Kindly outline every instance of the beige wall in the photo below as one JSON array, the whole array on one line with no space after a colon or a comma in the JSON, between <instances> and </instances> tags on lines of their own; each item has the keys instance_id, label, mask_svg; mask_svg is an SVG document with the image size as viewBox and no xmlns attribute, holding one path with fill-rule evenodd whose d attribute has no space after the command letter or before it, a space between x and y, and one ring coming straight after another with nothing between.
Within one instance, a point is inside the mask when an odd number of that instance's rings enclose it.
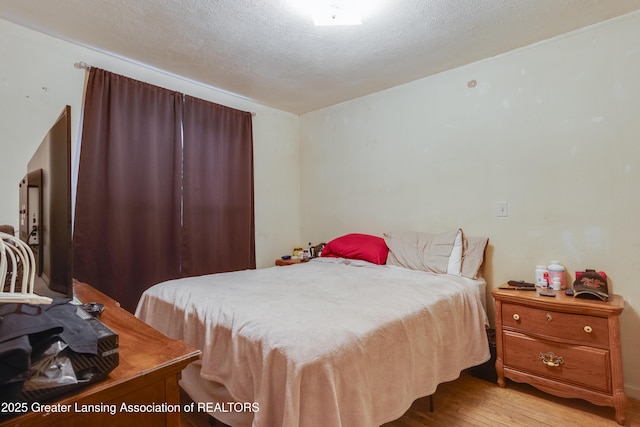
<instances>
[{"instance_id":1,"label":"beige wall","mask_svg":"<svg viewBox=\"0 0 640 427\"><path fill-rule=\"evenodd\" d=\"M77 168L78 140L85 74L84 70L74 68L74 63L82 61L127 76L235 108L256 113L253 121L254 141L257 265L261 267L273 264L275 258L289 251L292 243L299 240L299 214L300 206L298 177L300 173L298 158L299 116L277 110L138 65L134 63L59 40L24 28L0 19L0 224L11 224L17 227L18 217L18 182L25 175L27 162L66 103L72 107L73 143L72 153L74 168Z\"/></svg>"},{"instance_id":2,"label":"beige wall","mask_svg":"<svg viewBox=\"0 0 640 427\"><path fill-rule=\"evenodd\" d=\"M605 270L610 275L614 291L624 296L626 303L621 323L625 382L628 393L640 399L640 347L635 343L640 326L640 288L635 270L640 253L636 223L640 215L640 103L640 13L626 17L365 97L301 116L302 222L302 241L324 241L348 232L380 233L390 230L410 230L440 232L461 226L468 234L490 236L487 276L492 288L510 279L534 280L534 265L560 259L570 272L587 267ZM497 201L509 201L509 218L497 218Z\"/></svg>"}]
</instances>

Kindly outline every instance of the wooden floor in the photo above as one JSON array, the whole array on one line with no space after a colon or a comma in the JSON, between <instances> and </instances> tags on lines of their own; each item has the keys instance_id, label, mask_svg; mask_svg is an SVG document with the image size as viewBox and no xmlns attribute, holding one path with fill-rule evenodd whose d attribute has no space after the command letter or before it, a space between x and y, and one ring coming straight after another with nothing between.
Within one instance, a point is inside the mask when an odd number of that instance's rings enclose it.
<instances>
[{"instance_id":1,"label":"wooden floor","mask_svg":"<svg viewBox=\"0 0 640 427\"><path fill-rule=\"evenodd\" d=\"M423 398L416 401L405 415L399 419L383 425L386 427L415 427L422 426L445 427L485 426L489 427L506 426L510 427L523 426L546 426L615 427L614 412L612 408L593 405L578 399L562 399L543 393L528 385L508 382L507 387L503 389L494 384L463 373L458 380L440 385L434 396L434 412L429 412L429 398ZM627 406L625 426L640 427L640 400L629 399ZM183 416L182 425L186 427L205 427L210 426L206 417L188 418Z\"/></svg>"}]
</instances>

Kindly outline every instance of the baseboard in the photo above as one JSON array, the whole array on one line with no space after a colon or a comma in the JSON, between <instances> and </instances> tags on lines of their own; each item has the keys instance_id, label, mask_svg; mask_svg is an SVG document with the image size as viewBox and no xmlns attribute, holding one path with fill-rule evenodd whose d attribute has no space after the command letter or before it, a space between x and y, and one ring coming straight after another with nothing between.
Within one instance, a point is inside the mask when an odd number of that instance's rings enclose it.
<instances>
[{"instance_id":1,"label":"baseboard","mask_svg":"<svg viewBox=\"0 0 640 427\"><path fill-rule=\"evenodd\" d=\"M627 385L629 384L625 385L625 392L629 398L634 398L632 399L640 400L640 386L632 385Z\"/></svg>"}]
</instances>

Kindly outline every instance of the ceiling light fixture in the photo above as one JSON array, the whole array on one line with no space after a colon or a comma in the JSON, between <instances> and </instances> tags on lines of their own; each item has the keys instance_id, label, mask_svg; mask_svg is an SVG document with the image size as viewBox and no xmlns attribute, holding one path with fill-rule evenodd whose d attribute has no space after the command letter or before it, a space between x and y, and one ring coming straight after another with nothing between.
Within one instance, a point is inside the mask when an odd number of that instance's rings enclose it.
<instances>
[{"instance_id":1,"label":"ceiling light fixture","mask_svg":"<svg viewBox=\"0 0 640 427\"><path fill-rule=\"evenodd\" d=\"M359 25L362 23L361 16L361 0L314 0L311 12L315 26L345 25Z\"/></svg>"}]
</instances>

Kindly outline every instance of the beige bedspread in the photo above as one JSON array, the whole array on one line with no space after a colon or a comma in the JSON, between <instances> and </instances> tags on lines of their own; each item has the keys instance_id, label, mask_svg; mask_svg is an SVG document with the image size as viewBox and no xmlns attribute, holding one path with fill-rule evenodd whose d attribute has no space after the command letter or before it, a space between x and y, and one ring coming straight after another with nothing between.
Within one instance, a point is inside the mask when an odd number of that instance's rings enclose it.
<instances>
[{"instance_id":1,"label":"beige bedspread","mask_svg":"<svg viewBox=\"0 0 640 427\"><path fill-rule=\"evenodd\" d=\"M135 315L172 338L185 340L203 352L201 374L204 378L224 384L237 402L257 402L259 410L254 413L253 426L376 426L401 416L416 398L433 393L439 383L455 379L463 369L485 362L490 357L485 332L487 320L476 284L462 277L414 271L396 267L340 260L319 259L299 265L218 274L161 283L146 291L139 302Z\"/></svg>"}]
</instances>

